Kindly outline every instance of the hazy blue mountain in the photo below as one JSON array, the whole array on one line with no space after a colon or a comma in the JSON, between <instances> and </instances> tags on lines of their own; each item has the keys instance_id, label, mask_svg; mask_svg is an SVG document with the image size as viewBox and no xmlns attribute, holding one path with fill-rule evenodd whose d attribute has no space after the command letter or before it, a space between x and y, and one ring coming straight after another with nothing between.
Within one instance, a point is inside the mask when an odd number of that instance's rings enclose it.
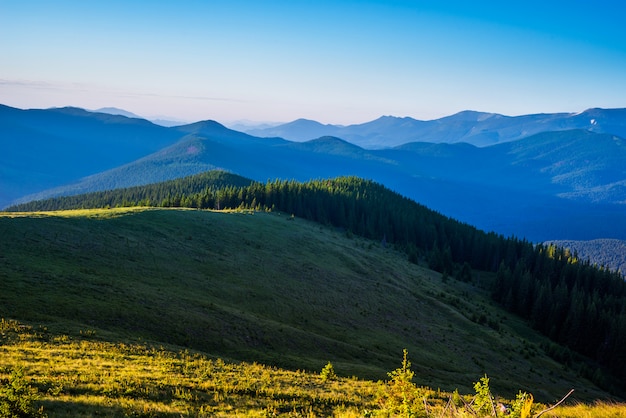
<instances>
[{"instance_id":1,"label":"hazy blue mountain","mask_svg":"<svg viewBox=\"0 0 626 418\"><path fill-rule=\"evenodd\" d=\"M145 119L157 125L165 127L171 127L183 125L187 124L188 122L181 121L166 117L162 117L146 118L125 110L113 107L105 107L93 111L93 112L110 114L115 115L119 115L131 118Z\"/></svg>"},{"instance_id":2,"label":"hazy blue mountain","mask_svg":"<svg viewBox=\"0 0 626 418\"><path fill-rule=\"evenodd\" d=\"M214 121L204 121L172 129L182 135L179 141L141 159L83 179L68 186L47 191L29 198L40 198L58 194L76 193L149 183L217 168L224 169L260 181L277 178L305 179L352 175L375 180L442 213L485 229L509 235L523 236L537 242L552 239L589 239L601 237L626 238L626 223L623 218L623 205L614 204L626 199L621 190L610 186L625 177L621 162L624 157L623 141L613 136L578 130L540 134L523 140L482 148L463 143L452 144L412 143L386 150L368 150L334 137L324 137L305 142L292 142L277 138L259 138L229 129ZM585 164L585 158L599 159L602 154L607 154L604 165ZM582 193L585 185L592 191L603 189L608 191L590 199L591 193ZM587 183L581 183L579 178L587 178Z\"/></svg>"},{"instance_id":3,"label":"hazy blue mountain","mask_svg":"<svg viewBox=\"0 0 626 418\"><path fill-rule=\"evenodd\" d=\"M344 126L334 125L324 125L314 121L300 119L293 122L264 129L252 129L245 132L262 137L278 136L293 141L302 141L326 135L339 137L362 147L372 149L389 148L411 142L455 143L465 142L482 147L517 140L543 132L577 129L583 129L598 133L608 133L626 137L626 109L589 109L580 113L533 114L512 117L498 114L470 111L465 111L435 120L422 121L407 117L385 116L367 123Z\"/></svg>"},{"instance_id":4,"label":"hazy blue mountain","mask_svg":"<svg viewBox=\"0 0 626 418\"><path fill-rule=\"evenodd\" d=\"M626 203L626 140L615 135L594 133L586 130L573 130L571 131L548 132L535 135L522 141L511 142L493 147L495 151L499 151L511 159L511 166L519 167L529 172L548 177L554 190L559 190L558 196L589 202L606 203Z\"/></svg>"},{"instance_id":5,"label":"hazy blue mountain","mask_svg":"<svg viewBox=\"0 0 626 418\"><path fill-rule=\"evenodd\" d=\"M127 111L123 109L112 107L103 107L105 108L100 108L92 111L92 112L99 113L104 113L113 115L117 115L124 116L129 118L146 119L144 118L131 112Z\"/></svg>"},{"instance_id":6,"label":"hazy blue mountain","mask_svg":"<svg viewBox=\"0 0 626 418\"><path fill-rule=\"evenodd\" d=\"M274 127L284 123L278 122L263 122L247 120L239 120L228 123L224 123L224 125L231 129L243 132L249 133L254 130L259 129L266 129Z\"/></svg>"},{"instance_id":7,"label":"hazy blue mountain","mask_svg":"<svg viewBox=\"0 0 626 418\"><path fill-rule=\"evenodd\" d=\"M585 130L572 130L540 133L524 139L482 148L463 143L453 144L411 143L389 150L381 150L377 153L392 158L408 166L412 163L420 167L421 172L441 179L454 180L463 179L478 185L491 185L504 188L511 188L587 202L615 204L626 202L626 141L614 135L593 133Z\"/></svg>"},{"instance_id":8,"label":"hazy blue mountain","mask_svg":"<svg viewBox=\"0 0 626 418\"><path fill-rule=\"evenodd\" d=\"M281 138L260 138L244 133L226 128L225 126L215 121L208 120L180 126L172 128L174 131L186 134L200 135L213 138L215 140L220 142L239 146L243 145L256 146L270 143L279 144L283 144L289 142Z\"/></svg>"},{"instance_id":9,"label":"hazy blue mountain","mask_svg":"<svg viewBox=\"0 0 626 418\"><path fill-rule=\"evenodd\" d=\"M265 137L279 137L298 142L306 141L325 136L337 136L340 132L342 127L338 125L322 124L316 121L305 119L299 119L285 124L263 128L256 127L250 128L243 127L242 131L254 136Z\"/></svg>"},{"instance_id":10,"label":"hazy blue mountain","mask_svg":"<svg viewBox=\"0 0 626 418\"><path fill-rule=\"evenodd\" d=\"M155 119L150 119L151 122L157 125L165 127L174 127L184 125L188 123L188 122L173 119L157 118L153 118Z\"/></svg>"},{"instance_id":11,"label":"hazy blue mountain","mask_svg":"<svg viewBox=\"0 0 626 418\"><path fill-rule=\"evenodd\" d=\"M294 142L275 137L261 138L229 129L214 121L204 121L172 128L161 127L144 120L91 112L73 108L26 111L0 106L0 130L3 134L0 156L0 205L5 206L19 198L27 200L156 182L218 168L260 181L278 178L306 180L344 175L352 175L375 180L439 212L484 229L540 241L555 239L585 240L599 238L626 238L626 221L622 213L626 200L626 144L620 136L583 129L544 132L522 139L484 147L461 143L414 142L391 148L374 150L361 147L342 138L325 136L303 142ZM502 116L475 112L463 112L449 118L458 128L486 120L502 121ZM571 118L597 118L598 124L619 127L620 112L595 110ZM384 117L369 124L366 131L372 133L381 126L395 126L397 118ZM422 123L406 119L406 129L410 130ZM562 118L551 114L545 120ZM552 120L544 126L555 126Z\"/></svg>"},{"instance_id":12,"label":"hazy blue mountain","mask_svg":"<svg viewBox=\"0 0 626 418\"><path fill-rule=\"evenodd\" d=\"M4 207L10 202L22 196L75 181L85 176L98 173L136 160L173 143L181 136L179 132L169 130L141 119L128 118L124 116L90 112L76 108L63 108L43 110L22 110L0 105L0 207Z\"/></svg>"}]
</instances>

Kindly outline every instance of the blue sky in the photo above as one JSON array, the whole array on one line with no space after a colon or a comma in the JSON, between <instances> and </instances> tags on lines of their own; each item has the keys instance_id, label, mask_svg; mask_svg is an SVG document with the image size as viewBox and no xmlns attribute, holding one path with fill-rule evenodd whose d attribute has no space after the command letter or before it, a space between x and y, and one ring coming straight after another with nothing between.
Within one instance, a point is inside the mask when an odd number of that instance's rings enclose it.
<instances>
[{"instance_id":1,"label":"blue sky","mask_svg":"<svg viewBox=\"0 0 626 418\"><path fill-rule=\"evenodd\" d=\"M110 106L119 107L147 117L162 116L192 121L211 118L225 123L237 120L288 121L303 117L326 123L357 124L385 115L432 119L469 109L513 115L546 112L577 112L592 107L626 107L626 6L617 0L579 1L327 1L220 0L192 1L20 1L0 0L0 103L21 108L41 108L72 105L92 109Z\"/></svg>"}]
</instances>

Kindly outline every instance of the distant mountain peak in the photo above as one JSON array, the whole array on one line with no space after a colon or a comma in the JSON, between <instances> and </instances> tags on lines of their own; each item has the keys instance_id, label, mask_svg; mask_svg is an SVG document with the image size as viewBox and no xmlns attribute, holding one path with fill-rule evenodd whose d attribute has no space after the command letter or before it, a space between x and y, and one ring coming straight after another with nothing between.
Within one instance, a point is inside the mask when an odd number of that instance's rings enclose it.
<instances>
[{"instance_id":1,"label":"distant mountain peak","mask_svg":"<svg viewBox=\"0 0 626 418\"><path fill-rule=\"evenodd\" d=\"M298 125L302 127L314 127L333 126L331 125L326 125L314 120L302 118L300 118L286 124L287 125Z\"/></svg>"},{"instance_id":2,"label":"distant mountain peak","mask_svg":"<svg viewBox=\"0 0 626 418\"><path fill-rule=\"evenodd\" d=\"M359 146L342 139L334 136L327 135L321 137L303 142L302 145L310 150L317 152L323 152L331 154L355 155L354 152L359 153L364 150Z\"/></svg>"},{"instance_id":3,"label":"distant mountain peak","mask_svg":"<svg viewBox=\"0 0 626 418\"><path fill-rule=\"evenodd\" d=\"M423 122L416 119L407 116L401 117L390 115L384 115L370 122L367 122L361 125L369 125L373 126L377 125L386 126L398 125L399 124L403 125ZM358 126L357 124L352 126Z\"/></svg>"},{"instance_id":4,"label":"distant mountain peak","mask_svg":"<svg viewBox=\"0 0 626 418\"><path fill-rule=\"evenodd\" d=\"M387 115L384 115L368 123L379 122L388 122L407 121L416 121L418 120L408 116L399 117L401 116Z\"/></svg>"},{"instance_id":5,"label":"distant mountain peak","mask_svg":"<svg viewBox=\"0 0 626 418\"><path fill-rule=\"evenodd\" d=\"M174 127L173 129L184 132L197 134L201 133L208 134L206 133L220 132L231 131L230 129L218 122L214 120L205 120L183 125Z\"/></svg>"},{"instance_id":6,"label":"distant mountain peak","mask_svg":"<svg viewBox=\"0 0 626 418\"><path fill-rule=\"evenodd\" d=\"M104 113L114 115L124 116L130 118L146 119L144 118L131 112L127 111L123 109L112 107L104 107L96 110L93 110L93 112L100 113Z\"/></svg>"},{"instance_id":7,"label":"distant mountain peak","mask_svg":"<svg viewBox=\"0 0 626 418\"><path fill-rule=\"evenodd\" d=\"M221 128L228 129L227 127L220 123L214 120L210 119L206 120L199 121L191 124L189 125L195 125L209 127L217 127Z\"/></svg>"},{"instance_id":8,"label":"distant mountain peak","mask_svg":"<svg viewBox=\"0 0 626 418\"><path fill-rule=\"evenodd\" d=\"M481 122L486 120L495 116L499 116L498 114L471 110L464 110L450 116L441 119L455 119L465 121L470 121Z\"/></svg>"},{"instance_id":9,"label":"distant mountain peak","mask_svg":"<svg viewBox=\"0 0 626 418\"><path fill-rule=\"evenodd\" d=\"M88 113L89 111L83 108L72 106L66 106L62 107L52 107L48 109L47 110L59 112L72 113L76 114L77 113Z\"/></svg>"}]
</instances>

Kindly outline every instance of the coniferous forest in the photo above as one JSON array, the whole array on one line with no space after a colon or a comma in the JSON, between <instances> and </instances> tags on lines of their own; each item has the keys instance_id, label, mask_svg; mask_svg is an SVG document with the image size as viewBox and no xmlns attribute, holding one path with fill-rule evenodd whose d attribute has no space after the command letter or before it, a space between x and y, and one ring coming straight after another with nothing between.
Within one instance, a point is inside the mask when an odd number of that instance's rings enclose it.
<instances>
[{"instance_id":1,"label":"coniferous forest","mask_svg":"<svg viewBox=\"0 0 626 418\"><path fill-rule=\"evenodd\" d=\"M300 182L284 180L275 180L261 183L223 172L214 171L162 183L77 196L62 197L15 206L8 210L27 211L136 206L182 207L217 210L233 209L278 211L342 229L348 234L356 234L405 251L410 261L427 263L430 268L463 281L472 281L472 270L494 272L495 280L480 285L490 285L493 299L510 311L528 320L533 326L556 343L546 350L561 362L570 362L573 355L581 354L592 361L581 373L597 384L615 392L623 392L626 388L626 302L626 284L621 274L592 264L561 248L531 243L522 239L485 232L437 213L374 182L354 177L348 177Z\"/></svg>"}]
</instances>

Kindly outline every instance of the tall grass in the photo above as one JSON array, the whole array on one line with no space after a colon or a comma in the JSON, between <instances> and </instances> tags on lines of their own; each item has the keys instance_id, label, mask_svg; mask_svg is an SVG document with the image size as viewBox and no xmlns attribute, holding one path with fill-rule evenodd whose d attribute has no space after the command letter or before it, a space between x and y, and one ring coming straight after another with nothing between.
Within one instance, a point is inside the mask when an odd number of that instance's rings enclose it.
<instances>
[{"instance_id":1,"label":"tall grass","mask_svg":"<svg viewBox=\"0 0 626 418\"><path fill-rule=\"evenodd\" d=\"M3 327L0 351L0 379L7 379L12 368L18 365L23 368L25 375L41 394L41 404L50 416L119 416L123 415L166 416L263 416L268 413L281 414L294 413L322 416L374 407L374 400L378 387L377 383L350 378L323 379L319 374L284 370L255 363L227 362L198 353L145 345L106 342L85 338L73 338L66 335L52 335L44 329L40 330L19 324L19 328Z\"/></svg>"},{"instance_id":2,"label":"tall grass","mask_svg":"<svg viewBox=\"0 0 626 418\"><path fill-rule=\"evenodd\" d=\"M578 403L574 405L564 406L559 407L542 415L542 417L561 418L621 418L626 417L626 404L623 403L600 401L589 404L583 403Z\"/></svg>"},{"instance_id":3,"label":"tall grass","mask_svg":"<svg viewBox=\"0 0 626 418\"><path fill-rule=\"evenodd\" d=\"M22 371L26 380L40 394L33 410L51 417L124 416L204 417L224 417L228 416L259 417L275 416L292 417L422 416L431 418L444 417L493 416L487 407L483 413L474 404L478 395L449 393L415 385L406 354L401 368L389 373L391 380L386 382L340 377L334 374L331 380L323 370L319 373L285 370L256 363L229 362L197 352L147 344L100 341L94 331L86 330L75 336L51 333L45 326L34 327L12 320L0 319L0 382L6 382L17 367ZM547 417L626 417L626 405L599 402L592 405L580 404L559 407L543 415ZM533 413L543 410L545 406L537 404L533 407Z\"/></svg>"}]
</instances>

